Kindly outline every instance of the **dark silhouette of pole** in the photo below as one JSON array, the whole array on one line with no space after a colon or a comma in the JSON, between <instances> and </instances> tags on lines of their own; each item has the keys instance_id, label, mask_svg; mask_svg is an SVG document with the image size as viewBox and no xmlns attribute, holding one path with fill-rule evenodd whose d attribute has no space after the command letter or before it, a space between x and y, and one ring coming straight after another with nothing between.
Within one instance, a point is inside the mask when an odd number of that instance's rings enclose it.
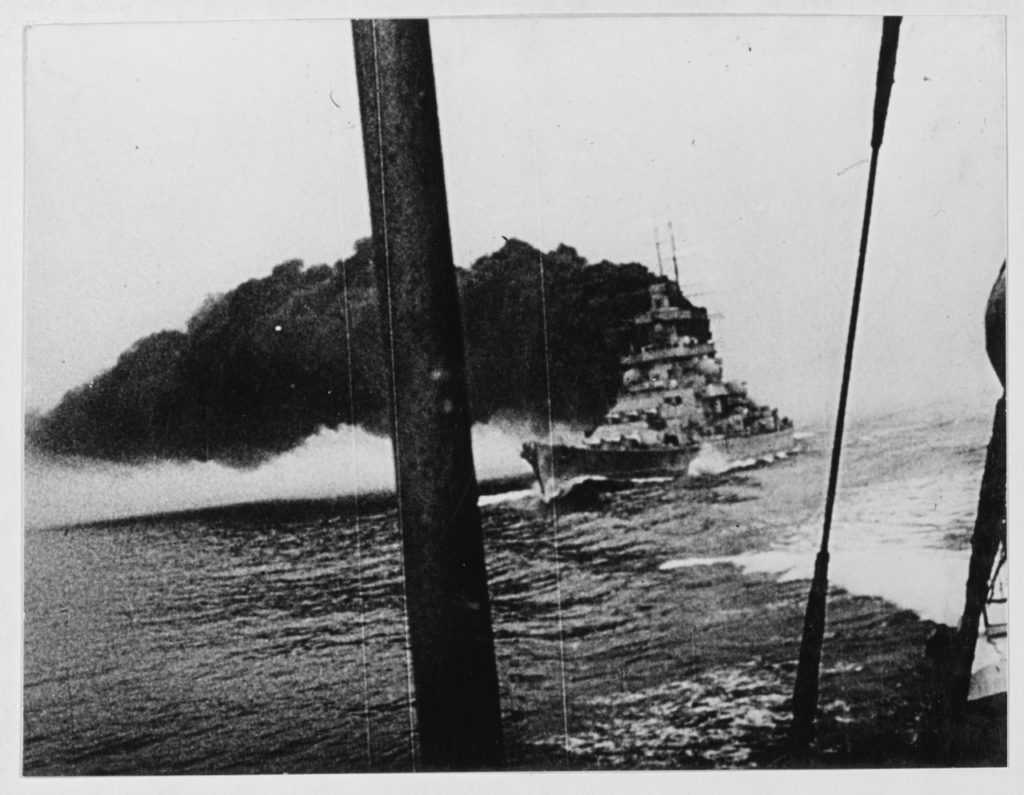
<instances>
[{"instance_id":1,"label":"dark silhouette of pole","mask_svg":"<svg viewBox=\"0 0 1024 795\"><path fill-rule=\"evenodd\" d=\"M991 435L979 493L977 513L971 541L971 554L965 591L965 608L954 635L951 657L946 663L948 680L946 684L938 749L943 763L955 764L962 752L960 730L966 711L981 617L988 597L990 580L1000 545L1006 549L1006 471L1005 320L1005 262L989 297L986 315L986 345L991 362L1005 391L996 404Z\"/></svg>"},{"instance_id":2,"label":"dark silhouette of pole","mask_svg":"<svg viewBox=\"0 0 1024 795\"><path fill-rule=\"evenodd\" d=\"M370 198L376 275L380 296L391 392L390 401L399 519L402 532L408 618L421 765L431 770L461 770L500 767L503 763L503 744L490 609L471 443L463 342L450 235L428 24L425 20L357 20L353 28L364 147Z\"/></svg>"},{"instance_id":3,"label":"dark silhouette of pole","mask_svg":"<svg viewBox=\"0 0 1024 795\"><path fill-rule=\"evenodd\" d=\"M966 705L980 620L988 596L989 582L1000 544L1006 545L1006 420L1005 397L1005 262L990 295L986 315L986 342L989 355L1004 390L1004 394L997 402L979 495L977 515L972 538L972 549L965 592L965 608L956 632L957 650L956 666L951 684L951 705L953 719L958 721Z\"/></svg>"},{"instance_id":4,"label":"dark silhouette of pole","mask_svg":"<svg viewBox=\"0 0 1024 795\"><path fill-rule=\"evenodd\" d=\"M820 661L824 630L828 582L829 540L837 483L848 392L862 285L878 158L893 80L901 17L884 17L878 68L872 138L872 149L858 261L853 296L827 491L821 545L816 558L811 588L809 592L792 705L793 715L791 739L797 752L805 749L814 738L815 715L817 708Z\"/></svg>"}]
</instances>

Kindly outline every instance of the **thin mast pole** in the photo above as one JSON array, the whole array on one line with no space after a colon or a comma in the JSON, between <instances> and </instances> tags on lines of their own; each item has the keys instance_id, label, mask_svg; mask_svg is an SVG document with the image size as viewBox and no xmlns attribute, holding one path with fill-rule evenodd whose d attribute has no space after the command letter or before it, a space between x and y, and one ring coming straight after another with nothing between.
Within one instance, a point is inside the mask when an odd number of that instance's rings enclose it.
<instances>
[{"instance_id":1,"label":"thin mast pole","mask_svg":"<svg viewBox=\"0 0 1024 795\"><path fill-rule=\"evenodd\" d=\"M671 240L672 260L674 269L675 281L677 285L681 289L676 251L676 246L673 227L670 221L668 224Z\"/></svg>"},{"instance_id":2,"label":"thin mast pole","mask_svg":"<svg viewBox=\"0 0 1024 795\"><path fill-rule=\"evenodd\" d=\"M658 266L658 274L660 278L664 276L662 259L660 245L660 241L658 234L657 226L655 224L654 229L654 235Z\"/></svg>"},{"instance_id":3,"label":"thin mast pole","mask_svg":"<svg viewBox=\"0 0 1024 795\"><path fill-rule=\"evenodd\" d=\"M878 158L893 80L901 16L884 17L877 77L872 138L872 149L859 252L844 362L843 375L837 414L825 508L821 546L816 558L812 583L808 598L793 700L793 723L791 729L791 740L798 751L807 747L814 737L815 714L817 709L819 669L824 630L828 581L829 541L838 476L847 400L861 293Z\"/></svg>"},{"instance_id":4,"label":"thin mast pole","mask_svg":"<svg viewBox=\"0 0 1024 795\"><path fill-rule=\"evenodd\" d=\"M428 24L426 20L353 20L353 33L378 286L388 373L399 521L402 533L408 620L421 764L431 770L460 770L498 767L503 764L502 732L489 598L470 436L470 417L455 269L453 263Z\"/></svg>"}]
</instances>

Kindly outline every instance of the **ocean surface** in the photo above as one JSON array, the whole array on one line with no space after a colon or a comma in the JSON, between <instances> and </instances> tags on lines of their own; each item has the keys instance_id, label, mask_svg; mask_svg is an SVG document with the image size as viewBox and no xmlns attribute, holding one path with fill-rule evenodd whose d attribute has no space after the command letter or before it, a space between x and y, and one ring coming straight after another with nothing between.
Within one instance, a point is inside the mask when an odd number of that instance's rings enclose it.
<instances>
[{"instance_id":1,"label":"ocean surface","mask_svg":"<svg viewBox=\"0 0 1024 795\"><path fill-rule=\"evenodd\" d=\"M133 519L88 526L29 527L25 536L23 766L27 775L412 771L417 768L414 701L408 668L399 535L390 498L293 503ZM784 729L807 588L821 523L830 432L811 430L801 452L770 464L693 479L637 483L612 491L591 490L553 512L522 484L481 500L509 766L541 769L739 767L756 764L764 747ZM954 623L961 609L971 533L991 418L940 414L903 414L850 424L833 529L830 617L823 660L822 713L838 731L878 718L880 697L907 682L930 622Z\"/></svg>"}]
</instances>

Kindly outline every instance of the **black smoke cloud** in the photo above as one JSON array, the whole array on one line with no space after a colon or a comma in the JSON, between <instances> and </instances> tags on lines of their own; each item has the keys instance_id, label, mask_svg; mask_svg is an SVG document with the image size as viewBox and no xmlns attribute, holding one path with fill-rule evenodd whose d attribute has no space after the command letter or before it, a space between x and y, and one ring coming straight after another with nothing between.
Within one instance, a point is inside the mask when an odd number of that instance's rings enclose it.
<instances>
[{"instance_id":1,"label":"black smoke cloud","mask_svg":"<svg viewBox=\"0 0 1024 795\"><path fill-rule=\"evenodd\" d=\"M318 430L351 423L379 433L387 429L387 378L370 242L363 239L348 260L306 268L299 260L277 265L268 277L247 281L226 294L208 298L182 331L162 331L137 341L110 370L70 392L46 415L28 418L28 444L43 453L127 462L154 460L214 460L246 467L293 448ZM554 420L588 423L600 416L614 399L618 378L616 343L609 331L646 306L646 286L656 280L641 264L588 263L567 245L545 255L522 241L512 240L459 274L470 393L476 422L501 414L547 421L548 399ZM546 346L543 317L545 301L548 321Z\"/></svg>"}]
</instances>

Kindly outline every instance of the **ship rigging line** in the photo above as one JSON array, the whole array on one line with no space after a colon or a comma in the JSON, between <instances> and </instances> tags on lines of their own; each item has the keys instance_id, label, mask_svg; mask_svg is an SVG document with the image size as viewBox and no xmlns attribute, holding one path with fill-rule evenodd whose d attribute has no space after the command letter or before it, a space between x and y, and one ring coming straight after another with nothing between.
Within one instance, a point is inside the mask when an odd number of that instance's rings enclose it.
<instances>
[{"instance_id":1,"label":"ship rigging line","mask_svg":"<svg viewBox=\"0 0 1024 795\"><path fill-rule=\"evenodd\" d=\"M813 739L818 697L818 682L827 598L830 531L836 492L848 393L864 271L878 159L893 82L901 16L888 16L884 18L877 73L870 164L857 265L833 443L820 549L816 557L812 583L808 597L795 686L792 700L793 722L791 729L791 740L796 751L803 752Z\"/></svg>"},{"instance_id":2,"label":"ship rigging line","mask_svg":"<svg viewBox=\"0 0 1024 795\"><path fill-rule=\"evenodd\" d=\"M395 362L393 300L390 275L390 256L388 226L388 203L386 199L386 164L384 156L383 125L380 109L380 97L381 93L378 48L378 38L376 20L370 21L372 45L376 123L379 165L381 173L381 213L383 232L383 254L388 267L384 269L387 293L387 316L389 327L388 339L390 356L392 424L397 429L397 388L395 376ZM404 554L402 554L400 545L401 575L403 602L405 641L407 705L409 725L409 741L412 772L416 772L416 722L412 665L412 657ZM404 538L402 494L400 466L401 457L400 436L397 432L392 433L395 463L397 518L400 538Z\"/></svg>"},{"instance_id":3,"label":"ship rigging line","mask_svg":"<svg viewBox=\"0 0 1024 795\"><path fill-rule=\"evenodd\" d=\"M351 317L346 265L342 258L341 269L345 318L345 328L347 371L347 386L349 406L349 464L354 497L355 519L356 582L360 637L361 673L364 708L364 719L367 761L367 768L372 770L371 729L366 619L365 615L364 570L362 551L362 534L359 480L355 447L355 433L356 429L352 362Z\"/></svg>"},{"instance_id":4,"label":"ship rigging line","mask_svg":"<svg viewBox=\"0 0 1024 795\"><path fill-rule=\"evenodd\" d=\"M556 603L558 623L559 657L561 682L564 752L568 762L569 746L568 713L565 664L564 631L562 608L561 581L558 529L558 510L556 501L552 500L550 506L552 521L553 551L555 574ZM548 439L548 444L554 450L553 413L551 395L551 375L546 290L546 281L543 254L538 252L542 317L542 333L544 344ZM555 461L552 453L551 460L552 481L555 475Z\"/></svg>"}]
</instances>

